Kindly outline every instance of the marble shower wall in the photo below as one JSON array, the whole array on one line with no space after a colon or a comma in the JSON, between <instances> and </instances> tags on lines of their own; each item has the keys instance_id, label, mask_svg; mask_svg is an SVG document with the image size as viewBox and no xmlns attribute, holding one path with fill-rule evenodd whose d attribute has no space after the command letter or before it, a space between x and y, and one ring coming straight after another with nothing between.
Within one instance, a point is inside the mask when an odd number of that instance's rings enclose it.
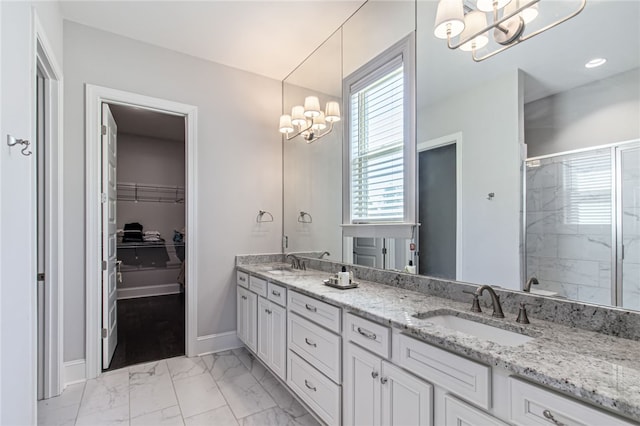
<instances>
[{"instance_id":1,"label":"marble shower wall","mask_svg":"<svg viewBox=\"0 0 640 426\"><path fill-rule=\"evenodd\" d=\"M534 276L541 282L539 288L555 292L570 299L592 303L611 304L611 259L612 251L610 150L600 150L587 153L563 155L527 163L526 228L526 240L527 278ZM601 175L598 182L585 182L585 176ZM601 159L591 166L588 160L595 158Z\"/></svg>"},{"instance_id":2,"label":"marble shower wall","mask_svg":"<svg viewBox=\"0 0 640 426\"><path fill-rule=\"evenodd\" d=\"M584 302L603 304L616 304L612 297L612 249L613 245L611 212L614 207L611 201L611 184L614 177L611 165L612 149L601 149L587 152L559 156L528 162L526 175L527 183L526 207L527 213L526 267L527 277L536 276L540 282L539 288L556 292L562 296ZM621 167L622 175L622 225L625 256L623 267L623 307L640 311L640 149L632 149L623 154Z\"/></svg>"}]
</instances>

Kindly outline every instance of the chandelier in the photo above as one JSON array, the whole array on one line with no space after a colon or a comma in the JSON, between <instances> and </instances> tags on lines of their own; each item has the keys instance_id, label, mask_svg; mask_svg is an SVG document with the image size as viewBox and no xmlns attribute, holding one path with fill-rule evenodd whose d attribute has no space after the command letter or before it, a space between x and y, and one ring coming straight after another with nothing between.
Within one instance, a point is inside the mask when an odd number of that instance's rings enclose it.
<instances>
[{"instance_id":1,"label":"chandelier","mask_svg":"<svg viewBox=\"0 0 640 426\"><path fill-rule=\"evenodd\" d=\"M434 33L437 38L446 39L449 49L458 49L471 52L474 61L479 62L489 58L513 46L529 39L574 17L584 9L587 0L581 0L577 9L549 24L525 35L525 27L538 17L539 9L538 4L543 0L473 0L475 8L468 5L471 3L460 0L440 0L438 4ZM478 56L478 51L489 44L489 33L492 29L492 38L496 43L497 47L485 54Z\"/></svg>"},{"instance_id":2,"label":"chandelier","mask_svg":"<svg viewBox=\"0 0 640 426\"><path fill-rule=\"evenodd\" d=\"M312 143L325 136L333 130L334 122L341 121L339 103L335 101L330 101L326 103L325 111L320 110L320 103L318 97L314 96L309 96L305 98L304 106L299 105L292 108L291 114L285 114L280 117L279 131L286 136L286 140L290 140L301 135L308 144Z\"/></svg>"}]
</instances>

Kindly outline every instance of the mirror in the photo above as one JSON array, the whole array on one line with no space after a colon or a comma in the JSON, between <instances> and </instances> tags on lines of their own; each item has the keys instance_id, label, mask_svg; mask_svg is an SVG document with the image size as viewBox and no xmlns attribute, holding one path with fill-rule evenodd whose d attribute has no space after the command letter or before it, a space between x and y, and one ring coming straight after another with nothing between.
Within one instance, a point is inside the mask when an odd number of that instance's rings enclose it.
<instances>
[{"instance_id":1,"label":"mirror","mask_svg":"<svg viewBox=\"0 0 640 426\"><path fill-rule=\"evenodd\" d=\"M588 0L585 9L576 17L536 37L477 64L467 52L448 50L445 42L432 36L437 2L428 0L414 2L368 2L343 27L342 78L375 55L375 46L388 47L378 37L387 32L385 23L376 18L375 8L388 7L387 14L415 7L416 37L417 115L419 234L415 238L420 256L415 257L418 273L463 281L519 289L533 276L540 282L532 290L588 302L640 309L640 213L639 173L640 151L633 142L640 138L640 3L635 1ZM341 240L339 205L325 231L332 234L333 247L389 247L390 239L381 237L343 245ZM325 203L341 204L340 183L314 180L313 192L320 191ZM574 7L578 0L559 1L543 0L539 4L539 19L557 12L553 7ZM322 241L309 238L303 250L325 251L327 234ZM292 252L299 238L290 231L294 218L286 218L285 227ZM411 256L407 241L394 241L397 254ZM595 57L608 59L601 67L585 68L586 62ZM291 195L286 183L291 177L285 170L285 212ZM403 270L400 260L378 265ZM606 157L611 169L593 170ZM341 172L341 159L336 159L331 177ZM434 210L424 206L423 200L441 207ZM588 185L598 180L599 187L589 192ZM597 201L609 197L609 204ZM285 165L289 153L285 148Z\"/></svg>"}]
</instances>

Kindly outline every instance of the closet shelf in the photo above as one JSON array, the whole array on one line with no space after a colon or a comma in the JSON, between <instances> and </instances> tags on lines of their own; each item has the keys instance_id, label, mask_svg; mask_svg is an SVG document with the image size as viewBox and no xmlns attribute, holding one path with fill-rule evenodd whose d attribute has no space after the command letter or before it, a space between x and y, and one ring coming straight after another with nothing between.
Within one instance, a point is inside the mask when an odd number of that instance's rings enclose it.
<instances>
[{"instance_id":1,"label":"closet shelf","mask_svg":"<svg viewBox=\"0 0 640 426\"><path fill-rule=\"evenodd\" d=\"M144 202L173 203L182 204L185 200L185 188L181 186L153 185L147 184L129 183L119 182L117 185L117 201Z\"/></svg>"}]
</instances>

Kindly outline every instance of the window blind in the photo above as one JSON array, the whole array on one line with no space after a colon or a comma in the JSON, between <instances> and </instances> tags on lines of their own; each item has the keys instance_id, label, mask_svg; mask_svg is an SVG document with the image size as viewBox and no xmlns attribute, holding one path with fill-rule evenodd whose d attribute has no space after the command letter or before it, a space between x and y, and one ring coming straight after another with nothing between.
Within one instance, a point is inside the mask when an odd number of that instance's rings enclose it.
<instances>
[{"instance_id":1,"label":"window blind","mask_svg":"<svg viewBox=\"0 0 640 426\"><path fill-rule=\"evenodd\" d=\"M350 93L351 204L351 223L362 223L388 221L402 221L404 217L404 77L402 62L394 68L364 87Z\"/></svg>"},{"instance_id":2,"label":"window blind","mask_svg":"<svg viewBox=\"0 0 640 426\"><path fill-rule=\"evenodd\" d=\"M569 158L562 160L564 183L564 206L566 224L588 225L611 225L612 206L611 195L612 176L610 152L585 155L575 158Z\"/></svg>"}]
</instances>

